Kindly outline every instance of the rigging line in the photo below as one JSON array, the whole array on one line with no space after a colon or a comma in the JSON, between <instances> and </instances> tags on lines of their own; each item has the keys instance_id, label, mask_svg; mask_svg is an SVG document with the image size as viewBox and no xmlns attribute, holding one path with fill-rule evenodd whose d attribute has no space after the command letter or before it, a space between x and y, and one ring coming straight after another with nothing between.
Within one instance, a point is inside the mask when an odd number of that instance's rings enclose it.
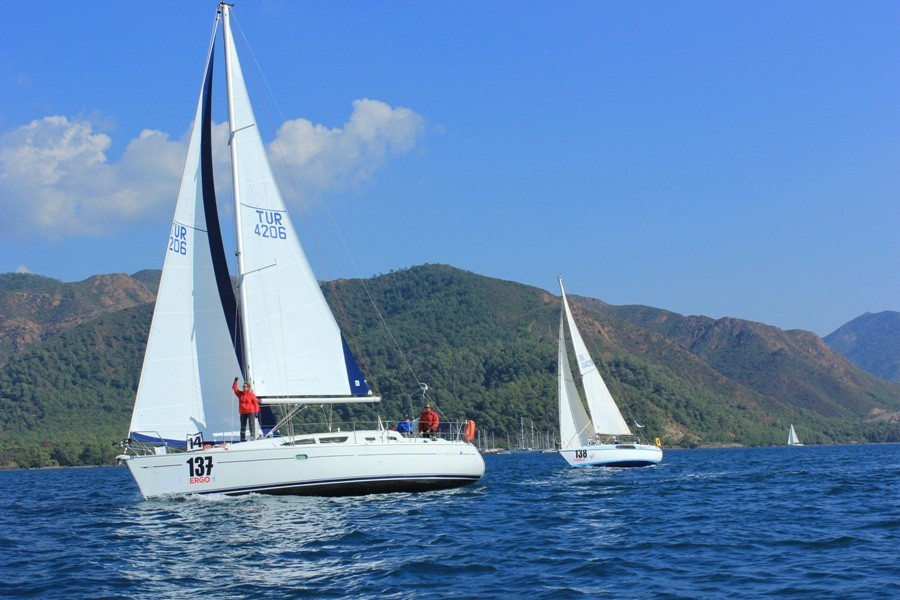
<instances>
[{"instance_id":1,"label":"rigging line","mask_svg":"<svg viewBox=\"0 0 900 600\"><path fill-rule=\"evenodd\" d=\"M343 307L340 295L334 284L334 277L311 225L291 170L287 163L284 152L276 136L274 142L288 177L302 217L327 274L354 347L356 353L355 357L360 361L374 392L380 396L376 383L360 350L359 343ZM421 387L421 383L386 322L363 278L359 275L360 270L327 204L323 202L322 206L331 221L340 241L357 272L357 275L380 322L385 328L395 348L418 385ZM257 71L262 80L277 111L283 122L285 117L246 37L236 18L232 12L232 18L245 46L256 67L256 73L251 70L250 76L256 88L260 90L256 77ZM267 103L261 103L270 129L275 131Z\"/></svg>"},{"instance_id":2,"label":"rigging line","mask_svg":"<svg viewBox=\"0 0 900 600\"><path fill-rule=\"evenodd\" d=\"M348 331L349 336L354 345L356 360L361 363L366 374L367 382L371 381L371 387L373 392L380 397L380 392L369 370L365 355L361 352L358 339L354 332L353 328L345 309L333 277L329 279L329 286L332 290L343 320Z\"/></svg>"},{"instance_id":3,"label":"rigging line","mask_svg":"<svg viewBox=\"0 0 900 600\"><path fill-rule=\"evenodd\" d=\"M327 205L324 205L326 214L328 215L347 254L357 273L357 276L378 318L391 340L396 350L401 357L403 362L411 374L416 383L421 389L424 384L419 379L415 371L409 362L399 345L377 304L370 290L365 281L360 274L360 270L332 214ZM422 395L427 397L427 385Z\"/></svg>"},{"instance_id":4,"label":"rigging line","mask_svg":"<svg viewBox=\"0 0 900 600\"><path fill-rule=\"evenodd\" d=\"M286 160L285 154L276 134L274 138L274 144L277 149L289 181L303 220L308 230L314 246L328 277L340 311L345 327L354 347L356 360L360 363L365 373L367 382L376 395L380 395L377 385L360 350L360 345L344 308L339 294L334 284L334 277L314 231L294 179L293 173ZM283 122L285 121L284 115L243 31L233 14L232 19L242 39L243 44L256 66L255 70L251 69L249 75L260 99L264 98L256 75L257 71L264 84L268 94ZM275 133L275 128L266 102L262 102L262 106L269 129ZM323 203L329 215L327 205ZM343 240L338 229L338 236Z\"/></svg>"},{"instance_id":5,"label":"rigging line","mask_svg":"<svg viewBox=\"0 0 900 600\"><path fill-rule=\"evenodd\" d=\"M287 424L298 413L304 409L306 405L299 404L293 406L288 410L287 410L285 415L280 418L272 428L269 433L262 436L264 438L274 437L276 431Z\"/></svg>"},{"instance_id":6,"label":"rigging line","mask_svg":"<svg viewBox=\"0 0 900 600\"><path fill-rule=\"evenodd\" d=\"M261 67L238 21L234 11L231 11L231 19L234 25L233 29L236 29L242 40L243 45L246 49L256 67L255 71L265 84L265 88L268 92L268 96L274 104L277 111L281 117L281 121L284 122L285 118L277 99L269 84ZM270 125L271 128L271 120Z\"/></svg>"}]
</instances>

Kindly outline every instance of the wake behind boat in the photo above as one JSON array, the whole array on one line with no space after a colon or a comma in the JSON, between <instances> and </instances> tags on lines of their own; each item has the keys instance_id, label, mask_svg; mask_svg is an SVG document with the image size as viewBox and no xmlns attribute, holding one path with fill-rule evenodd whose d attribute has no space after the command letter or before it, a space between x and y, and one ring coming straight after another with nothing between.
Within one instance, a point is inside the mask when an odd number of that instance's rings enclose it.
<instances>
[{"instance_id":1,"label":"wake behind boat","mask_svg":"<svg viewBox=\"0 0 900 600\"><path fill-rule=\"evenodd\" d=\"M271 170L249 99L233 38L228 4L219 4L153 316L124 457L144 497L209 493L242 494L247 493L335 495L443 489L470 484L484 475L484 462L476 448L455 430L429 438L402 435L379 425L368 429L280 436L293 414L305 406L378 401L348 347L303 252ZM218 218L212 169L211 102L215 41L220 19L223 27L237 251L239 303L233 292ZM262 439L238 442L238 402L227 386L239 372L250 382L265 411L277 407L286 414Z\"/></svg>"},{"instance_id":2,"label":"wake behind boat","mask_svg":"<svg viewBox=\"0 0 900 600\"><path fill-rule=\"evenodd\" d=\"M631 432L587 350L573 319L566 297L561 277L559 279L563 308L560 315L558 361L558 387L560 434L560 453L572 467L592 466L637 467L658 464L663 458L658 438L655 446L637 442L619 443L618 436L633 436ZM564 331L564 320L568 325L588 407L586 411L575 383L570 366Z\"/></svg>"}]
</instances>

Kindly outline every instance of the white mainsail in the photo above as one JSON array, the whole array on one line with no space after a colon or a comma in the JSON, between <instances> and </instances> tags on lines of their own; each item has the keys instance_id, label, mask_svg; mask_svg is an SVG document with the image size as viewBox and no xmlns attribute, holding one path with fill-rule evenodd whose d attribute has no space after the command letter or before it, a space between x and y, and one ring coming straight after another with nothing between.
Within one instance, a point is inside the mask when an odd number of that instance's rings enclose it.
<instances>
[{"instance_id":1,"label":"white mainsail","mask_svg":"<svg viewBox=\"0 0 900 600\"><path fill-rule=\"evenodd\" d=\"M604 435L631 435L631 432L587 350L573 319L566 297L561 277L559 283L562 294L563 305L583 385L588 406L588 410L594 427L594 433Z\"/></svg>"},{"instance_id":2,"label":"white mainsail","mask_svg":"<svg viewBox=\"0 0 900 600\"><path fill-rule=\"evenodd\" d=\"M589 417L584 407L576 387L571 371L565 341L563 315L561 311L560 316L559 336L558 365L559 372L558 387L560 434L560 449L577 448L583 447L593 435L594 431Z\"/></svg>"},{"instance_id":3,"label":"white mainsail","mask_svg":"<svg viewBox=\"0 0 900 600\"><path fill-rule=\"evenodd\" d=\"M201 141L203 105L209 90L213 46L211 42L203 86L198 104L166 253L130 427L131 435L138 439L166 440L170 443L184 443L188 435L202 431L204 439L219 440L229 438L236 427L237 401L228 386L233 377L241 373L217 286L203 201L203 178L201 174Z\"/></svg>"},{"instance_id":4,"label":"white mainsail","mask_svg":"<svg viewBox=\"0 0 900 600\"><path fill-rule=\"evenodd\" d=\"M241 308L247 378L251 379L254 390L265 404L376 401L343 340L341 333L300 244L272 172L248 96L229 23L226 17L224 30L230 109L231 145L240 276Z\"/></svg>"},{"instance_id":5,"label":"white mainsail","mask_svg":"<svg viewBox=\"0 0 900 600\"><path fill-rule=\"evenodd\" d=\"M790 427L788 439L788 445L802 445L799 440L794 428L793 424L791 424Z\"/></svg>"}]
</instances>

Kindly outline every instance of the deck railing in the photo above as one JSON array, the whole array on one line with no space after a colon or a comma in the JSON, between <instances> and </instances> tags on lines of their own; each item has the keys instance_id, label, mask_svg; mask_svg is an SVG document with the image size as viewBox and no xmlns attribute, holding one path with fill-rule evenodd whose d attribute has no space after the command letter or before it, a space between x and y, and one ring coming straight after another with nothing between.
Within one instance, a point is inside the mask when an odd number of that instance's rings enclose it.
<instances>
[{"instance_id":1,"label":"deck railing","mask_svg":"<svg viewBox=\"0 0 900 600\"><path fill-rule=\"evenodd\" d=\"M353 436L353 442L365 442L369 437L357 437L360 432L385 432L398 429L400 422L381 421L357 421L322 423L289 423L274 432L265 430L264 437L295 437L316 434L320 438L332 438L336 441L343 436ZM235 443L240 441L240 433L225 434L214 439L185 440L174 440L166 439L157 432L134 432L138 439L132 437L122 440L118 444L124 454L140 455L183 451L221 443ZM410 425L411 429L408 433L400 432L402 436L408 438L430 438L454 441L463 441L466 421L441 421L437 431L430 434L421 433L418 429L417 422L413 421Z\"/></svg>"}]
</instances>

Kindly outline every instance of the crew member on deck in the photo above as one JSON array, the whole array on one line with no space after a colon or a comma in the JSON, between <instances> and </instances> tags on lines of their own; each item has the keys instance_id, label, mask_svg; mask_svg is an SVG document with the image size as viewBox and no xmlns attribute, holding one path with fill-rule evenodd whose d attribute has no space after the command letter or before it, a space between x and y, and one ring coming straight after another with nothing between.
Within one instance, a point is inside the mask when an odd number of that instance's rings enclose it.
<instances>
[{"instance_id":1,"label":"crew member on deck","mask_svg":"<svg viewBox=\"0 0 900 600\"><path fill-rule=\"evenodd\" d=\"M251 389L250 383L245 381L242 391L238 387L238 377L235 377L232 388L239 401L239 409L241 425L241 442L246 441L246 432L248 421L250 425L251 439L256 439L256 430L257 414L259 411L259 400Z\"/></svg>"},{"instance_id":2,"label":"crew member on deck","mask_svg":"<svg viewBox=\"0 0 900 600\"><path fill-rule=\"evenodd\" d=\"M438 414L433 410L433 406L431 403L427 403L424 410L419 417L419 421L418 428L423 437L430 438L437 432L440 421Z\"/></svg>"},{"instance_id":3,"label":"crew member on deck","mask_svg":"<svg viewBox=\"0 0 900 600\"><path fill-rule=\"evenodd\" d=\"M410 417L406 416L398 422L396 429L397 432L403 435L403 437L409 437L409 435L412 431L412 421Z\"/></svg>"}]
</instances>

